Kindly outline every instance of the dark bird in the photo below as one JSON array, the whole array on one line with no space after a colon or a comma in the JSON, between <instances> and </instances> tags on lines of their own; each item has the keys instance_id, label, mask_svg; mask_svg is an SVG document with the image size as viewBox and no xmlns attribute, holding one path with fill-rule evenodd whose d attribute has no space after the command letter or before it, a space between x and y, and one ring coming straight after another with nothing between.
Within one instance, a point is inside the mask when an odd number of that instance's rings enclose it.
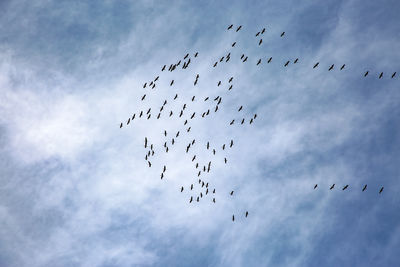
<instances>
[{"instance_id":1,"label":"dark bird","mask_svg":"<svg viewBox=\"0 0 400 267\"><path fill-rule=\"evenodd\" d=\"M384 188L385 187L381 187L380 192L379 190L379 194L381 194Z\"/></svg>"},{"instance_id":2,"label":"dark bird","mask_svg":"<svg viewBox=\"0 0 400 267\"><path fill-rule=\"evenodd\" d=\"M189 204L190 203L193 201L193 196L191 196Z\"/></svg>"},{"instance_id":3,"label":"dark bird","mask_svg":"<svg viewBox=\"0 0 400 267\"><path fill-rule=\"evenodd\" d=\"M223 144L222 148L224 151L225 147L225 144Z\"/></svg>"},{"instance_id":4,"label":"dark bird","mask_svg":"<svg viewBox=\"0 0 400 267\"><path fill-rule=\"evenodd\" d=\"M170 86L172 86L174 82L174 80L172 80L170 84Z\"/></svg>"},{"instance_id":5,"label":"dark bird","mask_svg":"<svg viewBox=\"0 0 400 267\"><path fill-rule=\"evenodd\" d=\"M328 71L330 71L334 68L334 64L333 64L329 67Z\"/></svg>"},{"instance_id":6,"label":"dark bird","mask_svg":"<svg viewBox=\"0 0 400 267\"><path fill-rule=\"evenodd\" d=\"M148 83L144 83L143 88L145 88L147 84Z\"/></svg>"},{"instance_id":7,"label":"dark bird","mask_svg":"<svg viewBox=\"0 0 400 267\"><path fill-rule=\"evenodd\" d=\"M182 193L184 189L184 188L182 185L181 190Z\"/></svg>"},{"instance_id":8,"label":"dark bird","mask_svg":"<svg viewBox=\"0 0 400 267\"><path fill-rule=\"evenodd\" d=\"M236 220L235 219L234 214L232 217L232 221Z\"/></svg>"},{"instance_id":9,"label":"dark bird","mask_svg":"<svg viewBox=\"0 0 400 267\"><path fill-rule=\"evenodd\" d=\"M120 126L121 129L123 127L123 123L121 121Z\"/></svg>"},{"instance_id":10,"label":"dark bird","mask_svg":"<svg viewBox=\"0 0 400 267\"><path fill-rule=\"evenodd\" d=\"M164 175L164 173L161 173L161 181L163 179Z\"/></svg>"},{"instance_id":11,"label":"dark bird","mask_svg":"<svg viewBox=\"0 0 400 267\"><path fill-rule=\"evenodd\" d=\"M169 117L170 115L170 118L173 114L173 111L171 109Z\"/></svg>"},{"instance_id":12,"label":"dark bird","mask_svg":"<svg viewBox=\"0 0 400 267\"><path fill-rule=\"evenodd\" d=\"M176 135L176 139L179 135L180 131L178 131Z\"/></svg>"},{"instance_id":13,"label":"dark bird","mask_svg":"<svg viewBox=\"0 0 400 267\"><path fill-rule=\"evenodd\" d=\"M243 58L245 55L243 53L240 59L244 59Z\"/></svg>"},{"instance_id":14,"label":"dark bird","mask_svg":"<svg viewBox=\"0 0 400 267\"><path fill-rule=\"evenodd\" d=\"M246 62L248 58L247 55L243 61L244 62Z\"/></svg>"},{"instance_id":15,"label":"dark bird","mask_svg":"<svg viewBox=\"0 0 400 267\"><path fill-rule=\"evenodd\" d=\"M185 110L186 106L186 104L183 105L183 110Z\"/></svg>"},{"instance_id":16,"label":"dark bird","mask_svg":"<svg viewBox=\"0 0 400 267\"><path fill-rule=\"evenodd\" d=\"M348 187L348 185L345 185L342 189L342 190L346 190Z\"/></svg>"},{"instance_id":17,"label":"dark bird","mask_svg":"<svg viewBox=\"0 0 400 267\"><path fill-rule=\"evenodd\" d=\"M216 67L218 62L215 62L214 66L212 67Z\"/></svg>"},{"instance_id":18,"label":"dark bird","mask_svg":"<svg viewBox=\"0 0 400 267\"><path fill-rule=\"evenodd\" d=\"M226 58L226 62L228 62L230 60L230 56L227 56Z\"/></svg>"},{"instance_id":19,"label":"dark bird","mask_svg":"<svg viewBox=\"0 0 400 267\"><path fill-rule=\"evenodd\" d=\"M167 171L166 170L166 165L164 165L163 168L163 172Z\"/></svg>"},{"instance_id":20,"label":"dark bird","mask_svg":"<svg viewBox=\"0 0 400 267\"><path fill-rule=\"evenodd\" d=\"M222 62L224 58L224 56L220 58L220 62Z\"/></svg>"},{"instance_id":21,"label":"dark bird","mask_svg":"<svg viewBox=\"0 0 400 267\"><path fill-rule=\"evenodd\" d=\"M213 200L214 204L216 202L214 197Z\"/></svg>"},{"instance_id":22,"label":"dark bird","mask_svg":"<svg viewBox=\"0 0 400 267\"><path fill-rule=\"evenodd\" d=\"M208 97L207 97L203 100L206 101L210 98Z\"/></svg>"},{"instance_id":23,"label":"dark bird","mask_svg":"<svg viewBox=\"0 0 400 267\"><path fill-rule=\"evenodd\" d=\"M170 148L166 147L166 153L168 153L169 149Z\"/></svg>"},{"instance_id":24,"label":"dark bird","mask_svg":"<svg viewBox=\"0 0 400 267\"><path fill-rule=\"evenodd\" d=\"M162 68L162 71L164 71L166 67L166 66L165 64Z\"/></svg>"},{"instance_id":25,"label":"dark bird","mask_svg":"<svg viewBox=\"0 0 400 267\"><path fill-rule=\"evenodd\" d=\"M144 98L145 100L146 94L144 94L141 99L143 102Z\"/></svg>"},{"instance_id":26,"label":"dark bird","mask_svg":"<svg viewBox=\"0 0 400 267\"><path fill-rule=\"evenodd\" d=\"M217 112L218 108L218 104L215 109L215 112Z\"/></svg>"},{"instance_id":27,"label":"dark bird","mask_svg":"<svg viewBox=\"0 0 400 267\"><path fill-rule=\"evenodd\" d=\"M287 67L285 66L289 66L287 65L291 62L289 61L287 61L284 66Z\"/></svg>"},{"instance_id":28,"label":"dark bird","mask_svg":"<svg viewBox=\"0 0 400 267\"><path fill-rule=\"evenodd\" d=\"M229 30L233 27L233 24L232 24L226 29Z\"/></svg>"},{"instance_id":29,"label":"dark bird","mask_svg":"<svg viewBox=\"0 0 400 267\"><path fill-rule=\"evenodd\" d=\"M188 124L187 123L187 120L185 120L184 125Z\"/></svg>"},{"instance_id":30,"label":"dark bird","mask_svg":"<svg viewBox=\"0 0 400 267\"><path fill-rule=\"evenodd\" d=\"M196 168L198 168L199 164L197 162L196 164Z\"/></svg>"},{"instance_id":31,"label":"dark bird","mask_svg":"<svg viewBox=\"0 0 400 267\"><path fill-rule=\"evenodd\" d=\"M256 65L259 65L261 63L261 59L259 59Z\"/></svg>"},{"instance_id":32,"label":"dark bird","mask_svg":"<svg viewBox=\"0 0 400 267\"><path fill-rule=\"evenodd\" d=\"M227 89L230 90L232 89L232 85L229 85L231 86Z\"/></svg>"},{"instance_id":33,"label":"dark bird","mask_svg":"<svg viewBox=\"0 0 400 267\"><path fill-rule=\"evenodd\" d=\"M190 126L187 130L187 132L190 132L191 128Z\"/></svg>"},{"instance_id":34,"label":"dark bird","mask_svg":"<svg viewBox=\"0 0 400 267\"><path fill-rule=\"evenodd\" d=\"M208 189L207 187L206 194L207 196L208 193Z\"/></svg>"},{"instance_id":35,"label":"dark bird","mask_svg":"<svg viewBox=\"0 0 400 267\"><path fill-rule=\"evenodd\" d=\"M214 188L213 191L214 195L216 191L215 190Z\"/></svg>"},{"instance_id":36,"label":"dark bird","mask_svg":"<svg viewBox=\"0 0 400 267\"><path fill-rule=\"evenodd\" d=\"M285 33L286 32L282 32L280 36L283 37Z\"/></svg>"},{"instance_id":37,"label":"dark bird","mask_svg":"<svg viewBox=\"0 0 400 267\"><path fill-rule=\"evenodd\" d=\"M233 195L234 191L231 191L230 195Z\"/></svg>"},{"instance_id":38,"label":"dark bird","mask_svg":"<svg viewBox=\"0 0 400 267\"><path fill-rule=\"evenodd\" d=\"M195 57L199 56L198 55L198 52L196 52L194 56Z\"/></svg>"},{"instance_id":39,"label":"dark bird","mask_svg":"<svg viewBox=\"0 0 400 267\"><path fill-rule=\"evenodd\" d=\"M391 77L392 78L394 78L396 74L396 72L394 72Z\"/></svg>"},{"instance_id":40,"label":"dark bird","mask_svg":"<svg viewBox=\"0 0 400 267\"><path fill-rule=\"evenodd\" d=\"M159 76L158 76L153 80L156 81L159 79Z\"/></svg>"},{"instance_id":41,"label":"dark bird","mask_svg":"<svg viewBox=\"0 0 400 267\"><path fill-rule=\"evenodd\" d=\"M255 36L257 36L255 37L259 36L260 32L257 32Z\"/></svg>"},{"instance_id":42,"label":"dark bird","mask_svg":"<svg viewBox=\"0 0 400 267\"><path fill-rule=\"evenodd\" d=\"M227 159L225 157L224 159L225 165L227 163Z\"/></svg>"},{"instance_id":43,"label":"dark bird","mask_svg":"<svg viewBox=\"0 0 400 267\"><path fill-rule=\"evenodd\" d=\"M333 184L330 188L331 191L334 187L336 185L334 184Z\"/></svg>"},{"instance_id":44,"label":"dark bird","mask_svg":"<svg viewBox=\"0 0 400 267\"><path fill-rule=\"evenodd\" d=\"M260 39L259 44L260 46L262 43L262 39Z\"/></svg>"},{"instance_id":45,"label":"dark bird","mask_svg":"<svg viewBox=\"0 0 400 267\"><path fill-rule=\"evenodd\" d=\"M253 118L256 119L257 118L257 114L254 114Z\"/></svg>"},{"instance_id":46,"label":"dark bird","mask_svg":"<svg viewBox=\"0 0 400 267\"><path fill-rule=\"evenodd\" d=\"M367 188L367 184L365 184L362 190L364 192Z\"/></svg>"},{"instance_id":47,"label":"dark bird","mask_svg":"<svg viewBox=\"0 0 400 267\"><path fill-rule=\"evenodd\" d=\"M233 119L230 123L230 125L233 125L235 120Z\"/></svg>"},{"instance_id":48,"label":"dark bird","mask_svg":"<svg viewBox=\"0 0 400 267\"><path fill-rule=\"evenodd\" d=\"M173 137L171 142L173 146L175 142Z\"/></svg>"},{"instance_id":49,"label":"dark bird","mask_svg":"<svg viewBox=\"0 0 400 267\"><path fill-rule=\"evenodd\" d=\"M296 58L294 62L295 65L298 61L298 58Z\"/></svg>"},{"instance_id":50,"label":"dark bird","mask_svg":"<svg viewBox=\"0 0 400 267\"><path fill-rule=\"evenodd\" d=\"M178 97L178 94L176 94L174 98L175 101Z\"/></svg>"},{"instance_id":51,"label":"dark bird","mask_svg":"<svg viewBox=\"0 0 400 267\"><path fill-rule=\"evenodd\" d=\"M191 119L193 119L195 115L195 112L194 112L191 117Z\"/></svg>"},{"instance_id":52,"label":"dark bird","mask_svg":"<svg viewBox=\"0 0 400 267\"><path fill-rule=\"evenodd\" d=\"M241 25L237 28L236 32L238 32L242 27L242 25Z\"/></svg>"},{"instance_id":53,"label":"dark bird","mask_svg":"<svg viewBox=\"0 0 400 267\"><path fill-rule=\"evenodd\" d=\"M151 167L151 162L149 160L148 163L149 167Z\"/></svg>"},{"instance_id":54,"label":"dark bird","mask_svg":"<svg viewBox=\"0 0 400 267\"><path fill-rule=\"evenodd\" d=\"M215 155L216 154L216 150L214 148L213 150L213 154Z\"/></svg>"},{"instance_id":55,"label":"dark bird","mask_svg":"<svg viewBox=\"0 0 400 267\"><path fill-rule=\"evenodd\" d=\"M366 71L364 75L365 78L368 74L369 72L370 71Z\"/></svg>"},{"instance_id":56,"label":"dark bird","mask_svg":"<svg viewBox=\"0 0 400 267\"><path fill-rule=\"evenodd\" d=\"M230 82L228 83L232 82L233 78L234 77L231 77L228 82Z\"/></svg>"},{"instance_id":57,"label":"dark bird","mask_svg":"<svg viewBox=\"0 0 400 267\"><path fill-rule=\"evenodd\" d=\"M191 191L193 188L193 184L191 184Z\"/></svg>"},{"instance_id":58,"label":"dark bird","mask_svg":"<svg viewBox=\"0 0 400 267\"><path fill-rule=\"evenodd\" d=\"M164 100L163 106L164 105L168 104L167 103L167 100Z\"/></svg>"},{"instance_id":59,"label":"dark bird","mask_svg":"<svg viewBox=\"0 0 400 267\"><path fill-rule=\"evenodd\" d=\"M312 67L315 68L319 65L319 62L318 62Z\"/></svg>"},{"instance_id":60,"label":"dark bird","mask_svg":"<svg viewBox=\"0 0 400 267\"><path fill-rule=\"evenodd\" d=\"M200 196L202 199L203 194L202 196L202 192L200 192Z\"/></svg>"},{"instance_id":61,"label":"dark bird","mask_svg":"<svg viewBox=\"0 0 400 267\"><path fill-rule=\"evenodd\" d=\"M380 80L383 76L383 72L381 72L379 76L379 78Z\"/></svg>"},{"instance_id":62,"label":"dark bird","mask_svg":"<svg viewBox=\"0 0 400 267\"><path fill-rule=\"evenodd\" d=\"M231 140L230 145L231 148L233 145L233 140Z\"/></svg>"},{"instance_id":63,"label":"dark bird","mask_svg":"<svg viewBox=\"0 0 400 267\"><path fill-rule=\"evenodd\" d=\"M153 84L153 81L151 81L149 85L150 86L154 85Z\"/></svg>"},{"instance_id":64,"label":"dark bird","mask_svg":"<svg viewBox=\"0 0 400 267\"><path fill-rule=\"evenodd\" d=\"M146 114L149 114L151 112L151 108L150 107Z\"/></svg>"},{"instance_id":65,"label":"dark bird","mask_svg":"<svg viewBox=\"0 0 400 267\"><path fill-rule=\"evenodd\" d=\"M265 30L265 28L263 28L261 32L261 34L264 34Z\"/></svg>"},{"instance_id":66,"label":"dark bird","mask_svg":"<svg viewBox=\"0 0 400 267\"><path fill-rule=\"evenodd\" d=\"M272 59L272 57L269 58L267 63L270 63Z\"/></svg>"},{"instance_id":67,"label":"dark bird","mask_svg":"<svg viewBox=\"0 0 400 267\"><path fill-rule=\"evenodd\" d=\"M147 148L147 145L148 141L146 136L145 138L145 142L144 147Z\"/></svg>"},{"instance_id":68,"label":"dark bird","mask_svg":"<svg viewBox=\"0 0 400 267\"><path fill-rule=\"evenodd\" d=\"M192 163L196 158L196 155L194 155L192 159Z\"/></svg>"},{"instance_id":69,"label":"dark bird","mask_svg":"<svg viewBox=\"0 0 400 267\"><path fill-rule=\"evenodd\" d=\"M164 130L164 135L167 136L167 132L168 131Z\"/></svg>"},{"instance_id":70,"label":"dark bird","mask_svg":"<svg viewBox=\"0 0 400 267\"><path fill-rule=\"evenodd\" d=\"M248 215L248 211L246 211L245 216L247 219Z\"/></svg>"},{"instance_id":71,"label":"dark bird","mask_svg":"<svg viewBox=\"0 0 400 267\"><path fill-rule=\"evenodd\" d=\"M316 189L318 185L316 184L315 183L314 189Z\"/></svg>"},{"instance_id":72,"label":"dark bird","mask_svg":"<svg viewBox=\"0 0 400 267\"><path fill-rule=\"evenodd\" d=\"M181 62L181 61L180 59L176 65L177 66L179 66Z\"/></svg>"},{"instance_id":73,"label":"dark bird","mask_svg":"<svg viewBox=\"0 0 400 267\"><path fill-rule=\"evenodd\" d=\"M244 124L245 119L243 118L241 122L241 124Z\"/></svg>"},{"instance_id":74,"label":"dark bird","mask_svg":"<svg viewBox=\"0 0 400 267\"><path fill-rule=\"evenodd\" d=\"M208 109L206 113L206 115L209 115L210 109Z\"/></svg>"},{"instance_id":75,"label":"dark bird","mask_svg":"<svg viewBox=\"0 0 400 267\"><path fill-rule=\"evenodd\" d=\"M147 118L148 119L150 119L151 115L150 113Z\"/></svg>"},{"instance_id":76,"label":"dark bird","mask_svg":"<svg viewBox=\"0 0 400 267\"><path fill-rule=\"evenodd\" d=\"M179 116L180 118L183 114L183 110L182 109Z\"/></svg>"},{"instance_id":77,"label":"dark bird","mask_svg":"<svg viewBox=\"0 0 400 267\"><path fill-rule=\"evenodd\" d=\"M187 53L184 58L185 60L189 55L189 53Z\"/></svg>"},{"instance_id":78,"label":"dark bird","mask_svg":"<svg viewBox=\"0 0 400 267\"><path fill-rule=\"evenodd\" d=\"M197 202L199 202L199 197L197 197Z\"/></svg>"},{"instance_id":79,"label":"dark bird","mask_svg":"<svg viewBox=\"0 0 400 267\"><path fill-rule=\"evenodd\" d=\"M192 99L193 102L195 100L195 96L193 96Z\"/></svg>"},{"instance_id":80,"label":"dark bird","mask_svg":"<svg viewBox=\"0 0 400 267\"><path fill-rule=\"evenodd\" d=\"M232 47L234 47L236 43L235 41L233 44L232 42Z\"/></svg>"},{"instance_id":81,"label":"dark bird","mask_svg":"<svg viewBox=\"0 0 400 267\"><path fill-rule=\"evenodd\" d=\"M209 149L209 142L207 142L207 149Z\"/></svg>"},{"instance_id":82,"label":"dark bird","mask_svg":"<svg viewBox=\"0 0 400 267\"><path fill-rule=\"evenodd\" d=\"M136 114L133 114L132 119L133 121L135 118Z\"/></svg>"},{"instance_id":83,"label":"dark bird","mask_svg":"<svg viewBox=\"0 0 400 267\"><path fill-rule=\"evenodd\" d=\"M343 70L345 68L345 64L343 64L340 69L341 70Z\"/></svg>"},{"instance_id":84,"label":"dark bird","mask_svg":"<svg viewBox=\"0 0 400 267\"><path fill-rule=\"evenodd\" d=\"M250 120L249 124L252 124L253 122L253 118L251 119Z\"/></svg>"}]
</instances>

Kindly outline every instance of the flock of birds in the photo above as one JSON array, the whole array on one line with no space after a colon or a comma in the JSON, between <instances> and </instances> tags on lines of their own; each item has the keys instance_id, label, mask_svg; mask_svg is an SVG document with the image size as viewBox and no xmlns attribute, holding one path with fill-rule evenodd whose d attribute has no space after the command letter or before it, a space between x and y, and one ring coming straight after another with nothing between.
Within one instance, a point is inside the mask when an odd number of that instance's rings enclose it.
<instances>
[{"instance_id":1,"label":"flock of birds","mask_svg":"<svg viewBox=\"0 0 400 267\"><path fill-rule=\"evenodd\" d=\"M200 190L197 194L191 194L188 203L198 202L210 195L211 202L216 203L216 189L212 185L211 181L207 180L205 174L210 172L212 163L211 159L205 164L201 166L195 153L190 158L197 173L196 182L192 182L186 187L183 184L179 189L181 193L187 188L192 193L197 183ZM220 95L214 96L206 96L202 101L206 107L200 111L187 112L191 102L197 101L194 94L191 99L180 108L178 114L175 114L185 127L188 136L191 131L191 122L197 117L205 118L212 115L213 113L217 113L222 102L222 98ZM162 117L171 118L174 114L173 110L167 111L169 101L165 99L158 111L154 112L151 107L146 110L141 110L128 118L125 124L126 126L133 122L145 116L149 121L152 116L158 120ZM180 67L184 70L190 67L190 64L198 57L199 53L195 52L192 59L188 52L184 57L171 64L166 64L161 67L161 72L168 71L172 73ZM171 138L164 141L162 150L167 154L181 136L180 130L169 134L165 129L161 134L164 139ZM144 137L144 147L147 151L144 158L147 161L148 167L152 167L151 159L155 154L155 145L150 142L149 138ZM240 120L233 119L227 123L232 126L237 120L242 126L246 121L250 125L254 123L257 117L256 112L250 116L242 116ZM154 90L158 84L160 76L156 76L153 80L144 83L142 88ZM213 68L224 62L229 62L231 58L231 51L212 64ZM194 137L186 146L185 151L187 155L191 152L196 143L196 139ZM208 142L201 147L210 151L216 156L217 149ZM256 33L254 37L259 37L258 45L262 45L263 41L262 36L267 30L264 28ZM222 151L230 149L235 144L232 138L228 143L221 146ZM227 80L227 94L233 87L233 76ZM163 165L160 177L162 179L166 177L167 166ZM140 101L144 103L148 98L149 93L145 93L140 97ZM193 86L197 85L201 76L197 73L193 81ZM170 101L173 103L180 96L176 93L171 95ZM248 59L248 56L242 53L240 60L245 63ZM243 113L243 105L238 106L236 113ZM173 88L175 82L173 78L169 83L169 87ZM256 65L260 65L264 59L260 58L256 61ZM335 64L331 64L327 71L331 71L335 68ZM286 68L292 60L288 60L282 65ZM272 56L266 59L267 64L272 63ZM299 63L299 57L292 61L294 65ZM234 196L234 189L227 192L230 196ZM317 62L313 65L313 69L317 68L321 62ZM227 31L233 30L233 25L228 25ZM242 24L236 28L236 33L242 29ZM246 209L243 213L246 219L249 213ZM222 86L222 81L217 81L217 87ZM370 72L368 69L364 74L364 77L368 76ZM280 34L281 39L285 37L285 31ZM342 64L339 70L344 70L346 65ZM341 190L346 190L350 185L345 185ZM231 46L233 50L237 42L233 42ZM381 79L384 72L380 72L378 78ZM227 157L224 157L223 162L227 164ZM367 185L364 185L362 191L367 190ZM380 187L379 194L383 191L384 187ZM391 75L391 78L395 78L396 72ZM124 124L122 121L119 127L123 128ZM317 189L318 184L314 184L314 189ZM335 183L330 188L330 190L334 189ZM233 213L232 221L236 220Z\"/></svg>"}]
</instances>

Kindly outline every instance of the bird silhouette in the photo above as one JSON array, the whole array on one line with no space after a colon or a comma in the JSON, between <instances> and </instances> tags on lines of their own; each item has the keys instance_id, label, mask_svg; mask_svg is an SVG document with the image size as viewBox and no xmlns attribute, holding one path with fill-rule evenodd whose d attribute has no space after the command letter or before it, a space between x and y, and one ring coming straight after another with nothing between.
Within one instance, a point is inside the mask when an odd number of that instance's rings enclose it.
<instances>
[{"instance_id":1,"label":"bird silhouette","mask_svg":"<svg viewBox=\"0 0 400 267\"><path fill-rule=\"evenodd\" d=\"M345 68L345 64L343 64L340 69L341 70L343 70Z\"/></svg>"},{"instance_id":2,"label":"bird silhouette","mask_svg":"<svg viewBox=\"0 0 400 267\"><path fill-rule=\"evenodd\" d=\"M232 43L232 47L233 47L237 44L236 43L237 42Z\"/></svg>"},{"instance_id":3,"label":"bird silhouette","mask_svg":"<svg viewBox=\"0 0 400 267\"><path fill-rule=\"evenodd\" d=\"M287 67L290 62L291 61L287 61L284 66Z\"/></svg>"},{"instance_id":4,"label":"bird silhouette","mask_svg":"<svg viewBox=\"0 0 400 267\"><path fill-rule=\"evenodd\" d=\"M394 72L391 77L392 78L394 78L396 76L396 72Z\"/></svg>"},{"instance_id":5,"label":"bird silhouette","mask_svg":"<svg viewBox=\"0 0 400 267\"><path fill-rule=\"evenodd\" d=\"M314 188L315 190L318 186L319 185L315 184Z\"/></svg>"},{"instance_id":6,"label":"bird silhouette","mask_svg":"<svg viewBox=\"0 0 400 267\"><path fill-rule=\"evenodd\" d=\"M263 28L261 32L261 34L264 34L265 30L265 28Z\"/></svg>"},{"instance_id":7,"label":"bird silhouette","mask_svg":"<svg viewBox=\"0 0 400 267\"><path fill-rule=\"evenodd\" d=\"M380 80L383 76L383 72L381 72L379 76L379 78Z\"/></svg>"},{"instance_id":8,"label":"bird silhouette","mask_svg":"<svg viewBox=\"0 0 400 267\"><path fill-rule=\"evenodd\" d=\"M298 61L298 58L296 58L294 62L295 65Z\"/></svg>"},{"instance_id":9,"label":"bird silhouette","mask_svg":"<svg viewBox=\"0 0 400 267\"><path fill-rule=\"evenodd\" d=\"M259 59L256 65L259 65L261 63L261 59Z\"/></svg>"},{"instance_id":10,"label":"bird silhouette","mask_svg":"<svg viewBox=\"0 0 400 267\"><path fill-rule=\"evenodd\" d=\"M334 64L333 64L329 67L328 71L330 71L334 68Z\"/></svg>"},{"instance_id":11,"label":"bird silhouette","mask_svg":"<svg viewBox=\"0 0 400 267\"><path fill-rule=\"evenodd\" d=\"M232 221L236 220L235 219L234 214L232 217Z\"/></svg>"},{"instance_id":12,"label":"bird silhouette","mask_svg":"<svg viewBox=\"0 0 400 267\"><path fill-rule=\"evenodd\" d=\"M255 36L257 36L255 37L259 36L260 32L257 32Z\"/></svg>"},{"instance_id":13,"label":"bird silhouette","mask_svg":"<svg viewBox=\"0 0 400 267\"><path fill-rule=\"evenodd\" d=\"M231 191L230 195L233 195L234 191Z\"/></svg>"},{"instance_id":14,"label":"bird silhouette","mask_svg":"<svg viewBox=\"0 0 400 267\"><path fill-rule=\"evenodd\" d=\"M369 72L370 71L366 71L364 75L365 78L368 74Z\"/></svg>"},{"instance_id":15,"label":"bird silhouette","mask_svg":"<svg viewBox=\"0 0 400 267\"><path fill-rule=\"evenodd\" d=\"M267 62L268 63L270 63L272 61L272 57L270 57Z\"/></svg>"},{"instance_id":16,"label":"bird silhouette","mask_svg":"<svg viewBox=\"0 0 400 267\"><path fill-rule=\"evenodd\" d=\"M245 216L247 219L248 215L248 211L246 211Z\"/></svg>"},{"instance_id":17,"label":"bird silhouette","mask_svg":"<svg viewBox=\"0 0 400 267\"><path fill-rule=\"evenodd\" d=\"M181 190L182 193L184 189L184 188L182 185Z\"/></svg>"},{"instance_id":18,"label":"bird silhouette","mask_svg":"<svg viewBox=\"0 0 400 267\"><path fill-rule=\"evenodd\" d=\"M123 123L120 123L120 128L124 127L123 126Z\"/></svg>"},{"instance_id":19,"label":"bird silhouette","mask_svg":"<svg viewBox=\"0 0 400 267\"><path fill-rule=\"evenodd\" d=\"M336 185L334 184L333 184L330 188L331 191L334 187Z\"/></svg>"},{"instance_id":20,"label":"bird silhouette","mask_svg":"<svg viewBox=\"0 0 400 267\"><path fill-rule=\"evenodd\" d=\"M380 192L379 190L379 194L381 194L384 188L385 187L381 187Z\"/></svg>"},{"instance_id":21,"label":"bird silhouette","mask_svg":"<svg viewBox=\"0 0 400 267\"><path fill-rule=\"evenodd\" d=\"M283 37L285 34L285 32L282 32L280 36Z\"/></svg>"},{"instance_id":22,"label":"bird silhouette","mask_svg":"<svg viewBox=\"0 0 400 267\"><path fill-rule=\"evenodd\" d=\"M317 66L318 68L319 63L318 61L313 67L315 69Z\"/></svg>"},{"instance_id":23,"label":"bird silhouette","mask_svg":"<svg viewBox=\"0 0 400 267\"><path fill-rule=\"evenodd\" d=\"M227 30L230 30L233 26L233 24L229 25L231 26L228 26Z\"/></svg>"},{"instance_id":24,"label":"bird silhouette","mask_svg":"<svg viewBox=\"0 0 400 267\"><path fill-rule=\"evenodd\" d=\"M260 46L262 43L262 39L260 39L259 44Z\"/></svg>"},{"instance_id":25,"label":"bird silhouette","mask_svg":"<svg viewBox=\"0 0 400 267\"><path fill-rule=\"evenodd\" d=\"M363 193L367 188L367 184L365 184L362 190Z\"/></svg>"},{"instance_id":26,"label":"bird silhouette","mask_svg":"<svg viewBox=\"0 0 400 267\"><path fill-rule=\"evenodd\" d=\"M241 25L237 28L236 32L238 32L242 27L242 25Z\"/></svg>"},{"instance_id":27,"label":"bird silhouette","mask_svg":"<svg viewBox=\"0 0 400 267\"><path fill-rule=\"evenodd\" d=\"M348 187L348 185L345 185L342 189L342 190L346 190Z\"/></svg>"}]
</instances>

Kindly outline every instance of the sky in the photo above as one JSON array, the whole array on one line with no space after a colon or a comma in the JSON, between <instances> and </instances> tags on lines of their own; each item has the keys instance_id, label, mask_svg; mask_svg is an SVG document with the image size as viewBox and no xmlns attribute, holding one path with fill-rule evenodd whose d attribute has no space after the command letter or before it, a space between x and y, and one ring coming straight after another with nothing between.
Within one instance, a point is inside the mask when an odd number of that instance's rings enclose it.
<instances>
[{"instance_id":1,"label":"sky","mask_svg":"<svg viewBox=\"0 0 400 267\"><path fill-rule=\"evenodd\" d=\"M104 1L0 0L0 267L51 266L117 267L134 266L398 266L400 246L399 186L400 166L400 53L398 46L400 41L399 0L302 1ZM188 52L191 60L189 68L162 72L160 67L181 61ZM196 181L201 178L217 193L203 196L200 201L189 202L190 197L205 191ZM145 159L144 137L154 146L155 155L150 158L151 168ZM198 177L194 164L206 165L212 160L211 171ZM137 118L127 125L128 118L151 109L151 119ZM168 101L160 119L155 119L164 100ZM265 27L261 46L255 34ZM218 112L213 112L218 94L222 99ZM155 89L143 88L158 76ZM186 154L184 149L194 138L196 142ZM218 60L231 52L229 63ZM186 102L187 107L181 119L178 114ZM163 180L159 177L165 164L167 168ZM201 113L211 108L210 115L202 118ZM240 60L242 53L249 57L245 63ZM166 140L170 150L167 154L163 146ZM208 141L215 154L205 148ZM192 84L199 73L198 85ZM258 117L249 124L255 113Z\"/></svg>"}]
</instances>

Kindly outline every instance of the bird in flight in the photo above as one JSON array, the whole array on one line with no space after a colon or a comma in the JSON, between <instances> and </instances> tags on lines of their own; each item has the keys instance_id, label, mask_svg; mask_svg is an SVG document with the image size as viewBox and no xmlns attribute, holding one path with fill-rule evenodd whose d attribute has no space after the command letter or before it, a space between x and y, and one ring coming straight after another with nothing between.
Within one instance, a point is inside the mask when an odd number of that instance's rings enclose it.
<instances>
[{"instance_id":1,"label":"bird in flight","mask_svg":"<svg viewBox=\"0 0 400 267\"><path fill-rule=\"evenodd\" d=\"M367 188L367 184L365 184L362 190L364 192Z\"/></svg>"},{"instance_id":2,"label":"bird in flight","mask_svg":"<svg viewBox=\"0 0 400 267\"><path fill-rule=\"evenodd\" d=\"M232 29L233 25L232 23L229 27L228 25L227 31L228 30Z\"/></svg>"},{"instance_id":3,"label":"bird in flight","mask_svg":"<svg viewBox=\"0 0 400 267\"><path fill-rule=\"evenodd\" d=\"M238 32L242 27L242 25L241 25L237 28L236 32Z\"/></svg>"},{"instance_id":4,"label":"bird in flight","mask_svg":"<svg viewBox=\"0 0 400 267\"><path fill-rule=\"evenodd\" d=\"M333 184L330 188L331 191L334 187L336 185L334 184Z\"/></svg>"}]
</instances>

